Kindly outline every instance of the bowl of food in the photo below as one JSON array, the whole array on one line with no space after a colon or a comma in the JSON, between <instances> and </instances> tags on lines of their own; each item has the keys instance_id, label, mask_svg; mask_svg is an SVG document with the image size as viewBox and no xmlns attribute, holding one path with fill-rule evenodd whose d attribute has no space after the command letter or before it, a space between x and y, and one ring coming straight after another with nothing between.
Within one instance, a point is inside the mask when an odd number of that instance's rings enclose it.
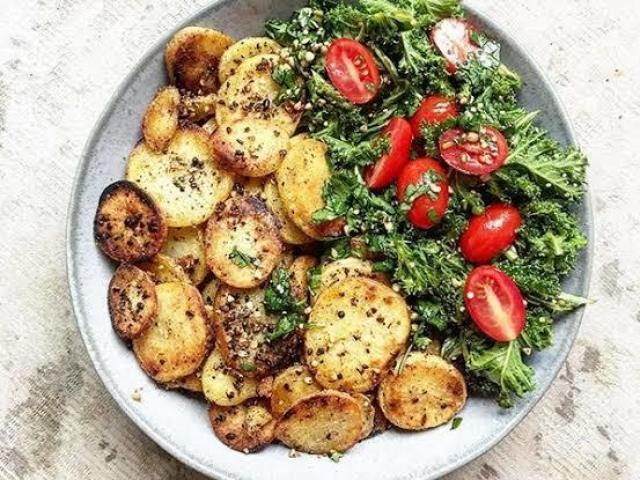
<instances>
[{"instance_id":1,"label":"bowl of food","mask_svg":"<svg viewBox=\"0 0 640 480\"><path fill-rule=\"evenodd\" d=\"M529 412L555 378L577 334L590 278L591 211L586 192L586 159L578 149L565 113L541 71L504 31L478 12L464 11L456 0L383 1L363 0L355 2L217 2L171 32L138 65L115 94L89 140L78 171L70 207L67 242L69 283L79 329L97 372L123 411L148 435L175 457L211 477L230 479L273 479L294 473L311 478L434 478L461 466L497 443Z\"/></svg>"}]
</instances>

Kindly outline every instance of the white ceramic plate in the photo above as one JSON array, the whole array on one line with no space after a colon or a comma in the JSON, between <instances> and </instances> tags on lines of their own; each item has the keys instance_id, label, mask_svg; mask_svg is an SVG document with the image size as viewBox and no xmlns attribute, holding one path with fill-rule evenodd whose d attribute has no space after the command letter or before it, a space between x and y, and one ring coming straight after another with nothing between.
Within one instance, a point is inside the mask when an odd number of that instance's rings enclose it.
<instances>
[{"instance_id":1,"label":"white ceramic plate","mask_svg":"<svg viewBox=\"0 0 640 480\"><path fill-rule=\"evenodd\" d=\"M162 54L164 46L172 31L167 36L154 47L124 81L110 102L88 141L76 178L68 218L67 254L69 285L79 329L98 374L123 411L149 436L176 458L207 475L222 479L279 480L293 476L310 480L366 478L370 480L385 479L436 478L463 465L492 447L522 420L549 387L565 360L579 328L582 312L578 311L562 319L556 326L556 344L551 348L533 357L531 364L535 368L538 388L510 410L502 410L492 401L471 399L462 413L464 421L459 429L451 431L448 425L427 432L407 434L391 431L356 445L338 464L309 454L290 459L284 446L271 446L259 454L245 455L228 449L213 436L204 403L177 393L158 388L139 368L133 355L114 333L110 324L106 301L106 289L114 267L95 247L92 234L92 223L100 193L109 184L123 177L126 157L141 136L139 125L146 106L159 86L166 83ZM526 84L522 97L523 104L531 110L542 110L540 121L557 139L565 143L574 143L574 138L565 113L545 77L523 50L517 47L506 33L476 11L469 14L479 25L503 44L503 61L522 75ZM212 27L223 30L237 38L262 33L264 19L273 16L288 17L293 9L302 6L302 1L228 0L215 3L184 23ZM591 250L584 252L577 269L564 286L569 291L586 295L589 283ZM591 236L591 208L588 198L577 212L587 233ZM131 400L132 391L143 388L142 402Z\"/></svg>"}]
</instances>

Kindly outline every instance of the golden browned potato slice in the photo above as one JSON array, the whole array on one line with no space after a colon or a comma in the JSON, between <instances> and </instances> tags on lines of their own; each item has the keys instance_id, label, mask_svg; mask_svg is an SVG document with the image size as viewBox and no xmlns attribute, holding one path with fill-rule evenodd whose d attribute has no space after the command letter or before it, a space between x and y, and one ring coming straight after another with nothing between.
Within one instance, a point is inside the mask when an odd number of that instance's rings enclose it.
<instances>
[{"instance_id":1,"label":"golden browned potato slice","mask_svg":"<svg viewBox=\"0 0 640 480\"><path fill-rule=\"evenodd\" d=\"M281 259L283 248L278 229L278 221L261 200L252 196L233 196L217 208L207 225L205 240L205 247L207 264L216 277L225 283L238 288L251 288L263 283Z\"/></svg>"},{"instance_id":2,"label":"golden browned potato slice","mask_svg":"<svg viewBox=\"0 0 640 480\"><path fill-rule=\"evenodd\" d=\"M199 285L205 278L208 272L206 264L204 244L204 233L200 227L184 227L169 229L167 239L161 251L164 254L174 259L175 261L189 277L190 281L195 285Z\"/></svg>"},{"instance_id":3,"label":"golden browned potato slice","mask_svg":"<svg viewBox=\"0 0 640 480\"><path fill-rule=\"evenodd\" d=\"M199 127L192 126L179 128L171 142L165 154L155 154L143 142L136 147L129 158L127 165L126 178L135 183L150 195L164 213L169 227L183 227L201 224L211 216L217 203L226 199L230 193L233 186L233 176L218 167L210 149L208 135Z\"/></svg>"},{"instance_id":4,"label":"golden browned potato slice","mask_svg":"<svg viewBox=\"0 0 640 480\"><path fill-rule=\"evenodd\" d=\"M278 418L292 405L301 398L321 391L322 387L315 381L312 374L306 366L296 365L288 368L278 374L275 378L273 384L271 398L271 411L274 417Z\"/></svg>"},{"instance_id":5,"label":"golden browned potato slice","mask_svg":"<svg viewBox=\"0 0 640 480\"><path fill-rule=\"evenodd\" d=\"M374 436L384 432L390 428L390 425L383 412L376 397L373 401L374 410L375 410L374 420L374 424L373 429L370 436Z\"/></svg>"},{"instance_id":6,"label":"golden browned potato slice","mask_svg":"<svg viewBox=\"0 0 640 480\"><path fill-rule=\"evenodd\" d=\"M279 166L287 152L289 141L289 135L283 129L274 124L269 120L250 118L245 118L229 124L223 124L212 134L211 141L220 163L223 167L241 175L252 177L263 177L275 171Z\"/></svg>"},{"instance_id":7,"label":"golden browned potato slice","mask_svg":"<svg viewBox=\"0 0 640 480\"><path fill-rule=\"evenodd\" d=\"M220 286L220 282L217 278L213 277L210 281L208 281L202 290L202 296L206 307L207 306L213 306L215 297L218 290Z\"/></svg>"},{"instance_id":8,"label":"golden browned potato slice","mask_svg":"<svg viewBox=\"0 0 640 480\"><path fill-rule=\"evenodd\" d=\"M264 194L263 192L266 179L262 178L236 176L236 182L234 186L234 190L243 195L252 195L264 200Z\"/></svg>"},{"instance_id":9,"label":"golden browned potato slice","mask_svg":"<svg viewBox=\"0 0 640 480\"><path fill-rule=\"evenodd\" d=\"M361 439L364 439L370 436L373 432L375 420L375 409L371 398L361 393L353 393L352 396L360 405L362 416L362 430Z\"/></svg>"},{"instance_id":10,"label":"golden browned potato slice","mask_svg":"<svg viewBox=\"0 0 640 480\"><path fill-rule=\"evenodd\" d=\"M310 314L309 322L313 327L305 332L305 347L306 362L314 372L316 380L327 388L359 392L366 392L372 390L392 364L397 354L404 348L410 334L410 315L405 300L390 288L376 281L365 278L348 278L324 290L318 298Z\"/></svg>"},{"instance_id":11,"label":"golden browned potato slice","mask_svg":"<svg viewBox=\"0 0 640 480\"><path fill-rule=\"evenodd\" d=\"M343 234L343 229L338 221L319 224L313 220L314 213L324 207L323 190L325 183L331 175L326 157L327 147L323 142L311 138L295 141L291 144L288 152L276 173L276 178L278 190L286 215L308 236L317 239Z\"/></svg>"},{"instance_id":12,"label":"golden browned potato slice","mask_svg":"<svg viewBox=\"0 0 640 480\"><path fill-rule=\"evenodd\" d=\"M177 282L189 283L191 281L182 268L177 264L173 258L160 254L158 254L147 261L137 263L137 266L149 274L155 284Z\"/></svg>"},{"instance_id":13,"label":"golden browned potato slice","mask_svg":"<svg viewBox=\"0 0 640 480\"><path fill-rule=\"evenodd\" d=\"M150 326L157 314L157 301L154 284L149 275L142 270L130 264L121 264L115 272L109 285L108 296L108 303L110 315L114 329L121 338L130 339L140 336L144 330Z\"/></svg>"},{"instance_id":14,"label":"golden browned potato slice","mask_svg":"<svg viewBox=\"0 0 640 480\"><path fill-rule=\"evenodd\" d=\"M173 389L182 390L194 393L203 393L203 388L201 376L201 371L197 371L187 376L170 383L166 384L166 388Z\"/></svg>"},{"instance_id":15,"label":"golden browned potato slice","mask_svg":"<svg viewBox=\"0 0 640 480\"><path fill-rule=\"evenodd\" d=\"M197 289L189 284L175 282L156 285L158 308L156 320L141 336L133 340L133 349L138 361L147 374L160 383L172 382L195 372L201 365L207 352L209 339L206 314L201 296Z\"/></svg>"},{"instance_id":16,"label":"golden browned potato slice","mask_svg":"<svg viewBox=\"0 0 640 480\"><path fill-rule=\"evenodd\" d=\"M179 108L179 114L180 118L197 123L214 118L217 99L217 94L199 95L192 95L188 94L181 97Z\"/></svg>"},{"instance_id":17,"label":"golden browned potato slice","mask_svg":"<svg viewBox=\"0 0 640 480\"><path fill-rule=\"evenodd\" d=\"M257 396L257 381L227 367L218 349L214 349L205 362L202 373L202 384L204 394L207 400L222 406L231 406L240 404L246 400Z\"/></svg>"},{"instance_id":18,"label":"golden browned potato slice","mask_svg":"<svg viewBox=\"0 0 640 480\"><path fill-rule=\"evenodd\" d=\"M209 409L209 417L215 434L219 440L232 449L246 453L258 451L273 441L275 422L267 408L260 402L249 402L249 403L228 407L212 404Z\"/></svg>"},{"instance_id":19,"label":"golden browned potato slice","mask_svg":"<svg viewBox=\"0 0 640 480\"><path fill-rule=\"evenodd\" d=\"M310 395L300 399L289 408L277 422L275 430L275 437L289 447L299 451L317 454L326 454L334 452L345 452L361 439L363 419L359 402L346 393L328 390Z\"/></svg>"},{"instance_id":20,"label":"golden browned potato slice","mask_svg":"<svg viewBox=\"0 0 640 480\"><path fill-rule=\"evenodd\" d=\"M372 278L374 274L372 262L351 257L337 260L322 266L320 277L320 285L316 293L318 294L323 290L344 279L360 277Z\"/></svg>"},{"instance_id":21,"label":"golden browned potato slice","mask_svg":"<svg viewBox=\"0 0 640 480\"><path fill-rule=\"evenodd\" d=\"M412 352L407 357L402 370L398 375L391 373L382 380L378 393L379 403L387 419L397 427L409 430L422 430L438 426L447 422L461 410L465 403L467 395L466 385L462 374L453 366L440 357L433 355L426 355L420 352Z\"/></svg>"},{"instance_id":22,"label":"golden browned potato slice","mask_svg":"<svg viewBox=\"0 0 640 480\"><path fill-rule=\"evenodd\" d=\"M222 285L215 296L213 319L217 345L226 365L248 376L263 377L291 364L299 355L299 335L293 333L277 341L269 342L269 334L273 332L278 322L277 318L266 313L264 307L264 288L258 288L243 290Z\"/></svg>"},{"instance_id":23,"label":"golden browned potato slice","mask_svg":"<svg viewBox=\"0 0 640 480\"><path fill-rule=\"evenodd\" d=\"M180 94L177 88L173 87L164 87L159 90L145 112L142 127L144 139L147 146L154 152L161 153L165 151L178 128L178 114L180 102Z\"/></svg>"},{"instance_id":24,"label":"golden browned potato slice","mask_svg":"<svg viewBox=\"0 0 640 480\"><path fill-rule=\"evenodd\" d=\"M230 46L223 54L220 60L219 69L219 78L221 83L224 83L230 76L234 74L241 63L245 60L252 57L263 54L277 54L281 48L279 44L270 38L264 37L247 37Z\"/></svg>"},{"instance_id":25,"label":"golden browned potato slice","mask_svg":"<svg viewBox=\"0 0 640 480\"><path fill-rule=\"evenodd\" d=\"M219 125L229 125L236 121L249 117L255 119L269 120L271 125L279 127L289 136L294 134L300 118L300 111L295 110L289 103L278 104L276 100L280 92L280 87L272 78L274 68L283 60L277 55L265 54L255 56L244 61L238 67L236 73L228 78L220 88L218 95L218 103L216 107L216 119Z\"/></svg>"},{"instance_id":26,"label":"golden browned potato slice","mask_svg":"<svg viewBox=\"0 0 640 480\"><path fill-rule=\"evenodd\" d=\"M178 31L167 45L165 51L165 62L170 81L179 88L198 95L204 95L216 92L219 87L218 68L221 56L228 47L234 43L230 37L221 32L212 29L191 26Z\"/></svg>"},{"instance_id":27,"label":"golden browned potato slice","mask_svg":"<svg viewBox=\"0 0 640 480\"><path fill-rule=\"evenodd\" d=\"M167 234L167 225L164 215L152 198L134 184L127 181L119 181L107 186L100 197L94 221L94 237L101 250L108 256L115 260L122 262L134 262L150 258L157 254L166 238Z\"/></svg>"},{"instance_id":28,"label":"golden browned potato slice","mask_svg":"<svg viewBox=\"0 0 640 480\"><path fill-rule=\"evenodd\" d=\"M293 295L297 298L303 300L308 300L309 292L309 282L308 275L309 271L317 265L318 261L314 256L304 255L295 259L289 268L290 274L290 282Z\"/></svg>"},{"instance_id":29,"label":"golden browned potato slice","mask_svg":"<svg viewBox=\"0 0 640 480\"><path fill-rule=\"evenodd\" d=\"M264 185L264 194L267 205L280 221L281 225L280 233L283 241L289 244L296 245L301 245L313 242L314 239L306 235L288 216L282 203L275 178L270 177Z\"/></svg>"},{"instance_id":30,"label":"golden browned potato slice","mask_svg":"<svg viewBox=\"0 0 640 480\"><path fill-rule=\"evenodd\" d=\"M202 129L209 135L213 134L217 128L217 123L215 119L215 117L214 117L206 121L202 126Z\"/></svg>"}]
</instances>

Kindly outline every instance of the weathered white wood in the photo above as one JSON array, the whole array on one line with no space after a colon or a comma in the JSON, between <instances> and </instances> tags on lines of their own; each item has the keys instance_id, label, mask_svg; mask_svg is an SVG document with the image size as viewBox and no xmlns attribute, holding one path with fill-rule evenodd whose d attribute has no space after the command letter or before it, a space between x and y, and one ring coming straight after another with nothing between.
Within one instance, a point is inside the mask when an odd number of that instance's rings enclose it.
<instances>
[{"instance_id":1,"label":"weathered white wood","mask_svg":"<svg viewBox=\"0 0 640 480\"><path fill-rule=\"evenodd\" d=\"M206 4L206 0L0 0L0 216L1 222L0 285L0 478L99 478L192 479L200 477L164 453L121 414L97 378L82 347L69 306L64 267L64 227L71 182L84 141L108 99L126 73L162 33ZM581 142L592 161L590 177L596 210L597 241L592 296L599 301L588 310L579 339L563 372L532 414L494 450L449 477L453 479L640 479L640 299L640 212L640 158L640 90L637 84L640 74L640 3L627 0L490 0L467 0L472 5L494 16L545 68L569 110Z\"/></svg>"}]
</instances>

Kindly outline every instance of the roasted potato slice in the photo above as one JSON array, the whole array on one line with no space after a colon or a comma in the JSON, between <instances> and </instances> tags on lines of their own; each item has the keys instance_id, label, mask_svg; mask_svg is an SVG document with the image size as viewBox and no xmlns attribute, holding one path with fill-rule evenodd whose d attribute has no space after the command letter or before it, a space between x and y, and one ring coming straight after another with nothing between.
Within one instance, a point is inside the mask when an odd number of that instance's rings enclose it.
<instances>
[{"instance_id":1,"label":"roasted potato slice","mask_svg":"<svg viewBox=\"0 0 640 480\"><path fill-rule=\"evenodd\" d=\"M217 92L219 86L218 69L221 56L228 47L234 43L230 37L221 32L211 29L200 27L191 26L178 31L165 47L165 62L170 82L180 89L199 95L204 95Z\"/></svg>"},{"instance_id":2,"label":"roasted potato slice","mask_svg":"<svg viewBox=\"0 0 640 480\"><path fill-rule=\"evenodd\" d=\"M229 47L223 54L220 60L219 69L219 79L222 84L232 75L236 73L236 70L243 61L249 58L264 54L275 54L279 52L281 48L279 44L273 40L267 37L248 37L238 41Z\"/></svg>"},{"instance_id":3,"label":"roasted potato slice","mask_svg":"<svg viewBox=\"0 0 640 480\"><path fill-rule=\"evenodd\" d=\"M135 262L153 257L161 248L167 236L167 223L162 212L152 198L135 184L128 181L118 181L106 187L100 197L94 221L94 237L99 248L109 257L119 262Z\"/></svg>"},{"instance_id":4,"label":"roasted potato slice","mask_svg":"<svg viewBox=\"0 0 640 480\"><path fill-rule=\"evenodd\" d=\"M217 94L199 95L192 95L188 94L181 97L179 108L179 114L180 118L196 123L202 122L214 118L217 99Z\"/></svg>"},{"instance_id":5,"label":"roasted potato slice","mask_svg":"<svg viewBox=\"0 0 640 480\"><path fill-rule=\"evenodd\" d=\"M363 419L359 402L349 395L341 392L328 390L306 396L300 399L289 408L277 422L275 430L275 437L289 447L296 450L316 454L327 454L333 452L345 452L361 439Z\"/></svg>"},{"instance_id":6,"label":"roasted potato slice","mask_svg":"<svg viewBox=\"0 0 640 480\"><path fill-rule=\"evenodd\" d=\"M190 280L194 285L198 285L204 280L207 275L208 271L206 264L204 244L204 234L201 228L196 227L169 228L167 239L160 252L174 259L188 276Z\"/></svg>"},{"instance_id":7,"label":"roasted potato slice","mask_svg":"<svg viewBox=\"0 0 640 480\"><path fill-rule=\"evenodd\" d=\"M362 427L361 440L370 436L374 430L375 422L375 410L372 398L367 395L360 393L352 393L351 395L360 405L362 417Z\"/></svg>"},{"instance_id":8,"label":"roasted potato slice","mask_svg":"<svg viewBox=\"0 0 640 480\"><path fill-rule=\"evenodd\" d=\"M263 177L275 171L279 166L287 152L289 141L288 133L270 121L253 118L244 118L229 124L223 124L212 134L211 141L220 163L224 167L238 174L250 177Z\"/></svg>"},{"instance_id":9,"label":"roasted potato slice","mask_svg":"<svg viewBox=\"0 0 640 480\"><path fill-rule=\"evenodd\" d=\"M129 158L127 165L126 178L135 183L152 197L165 215L169 227L183 227L201 224L211 216L217 203L226 199L230 193L233 186L233 176L218 167L210 150L208 135L199 127L192 126L179 128L171 142L165 154L155 154L143 143L136 147Z\"/></svg>"},{"instance_id":10,"label":"roasted potato slice","mask_svg":"<svg viewBox=\"0 0 640 480\"><path fill-rule=\"evenodd\" d=\"M229 407L219 406L213 403L209 409L209 417L215 434L219 440L232 449L246 453L258 451L273 441L275 422L270 413L263 403L258 401Z\"/></svg>"},{"instance_id":11,"label":"roasted potato slice","mask_svg":"<svg viewBox=\"0 0 640 480\"><path fill-rule=\"evenodd\" d=\"M280 232L283 242L293 245L301 245L311 243L314 239L306 235L288 216L282 203L275 178L270 177L264 185L264 196L267 205L280 221L281 225Z\"/></svg>"},{"instance_id":12,"label":"roasted potato slice","mask_svg":"<svg viewBox=\"0 0 640 480\"><path fill-rule=\"evenodd\" d=\"M155 284L177 282L189 283L190 279L181 267L177 264L173 258L160 254L158 254L146 261L137 263L137 266L149 274Z\"/></svg>"},{"instance_id":13,"label":"roasted potato slice","mask_svg":"<svg viewBox=\"0 0 640 480\"><path fill-rule=\"evenodd\" d=\"M269 334L273 332L278 322L277 318L266 313L264 307L264 287L245 290L236 289L222 284L216 295L214 302L213 321L217 345L224 359L226 365L246 375L259 378L273 373L279 369L290 365L299 354L299 336L294 333L273 343L268 340Z\"/></svg>"},{"instance_id":14,"label":"roasted potato slice","mask_svg":"<svg viewBox=\"0 0 640 480\"><path fill-rule=\"evenodd\" d=\"M276 100L280 92L280 86L274 81L272 76L274 68L283 60L277 55L266 54L255 56L244 61L238 67L236 73L228 78L220 88L218 95L218 103L216 107L216 118L218 125L229 125L239 120L246 118L269 120L271 125L279 127L289 136L293 135L300 119L301 112L296 110L288 103L278 104Z\"/></svg>"},{"instance_id":15,"label":"roasted potato slice","mask_svg":"<svg viewBox=\"0 0 640 480\"><path fill-rule=\"evenodd\" d=\"M180 94L177 88L173 87L164 87L159 90L145 112L142 125L143 136L146 144L151 150L157 153L161 153L165 151L178 128L178 117L180 101Z\"/></svg>"},{"instance_id":16,"label":"roasted potato slice","mask_svg":"<svg viewBox=\"0 0 640 480\"><path fill-rule=\"evenodd\" d=\"M193 393L202 393L203 391L202 379L201 377L202 373L199 370L187 376L172 382L166 384L165 386L170 389L181 390Z\"/></svg>"},{"instance_id":17,"label":"roasted potato slice","mask_svg":"<svg viewBox=\"0 0 640 480\"><path fill-rule=\"evenodd\" d=\"M316 380L327 388L359 392L366 392L372 390L392 364L397 354L404 348L410 333L410 314L405 300L390 288L376 281L365 278L347 278L324 290L317 299L310 315L309 322L313 327L306 330L304 344L306 363L314 372Z\"/></svg>"},{"instance_id":18,"label":"roasted potato slice","mask_svg":"<svg viewBox=\"0 0 640 480\"><path fill-rule=\"evenodd\" d=\"M205 362L202 373L202 385L204 394L207 400L221 406L232 406L240 404L246 400L257 396L257 381L238 372L227 367L218 349L214 349Z\"/></svg>"},{"instance_id":19,"label":"roasted potato slice","mask_svg":"<svg viewBox=\"0 0 640 480\"><path fill-rule=\"evenodd\" d=\"M234 190L238 193L242 195L252 195L261 199L264 200L264 187L266 179L264 178L236 176L236 182L234 186Z\"/></svg>"},{"instance_id":20,"label":"roasted potato slice","mask_svg":"<svg viewBox=\"0 0 640 480\"><path fill-rule=\"evenodd\" d=\"M288 368L281 372L274 378L271 397L271 411L275 418L279 418L290 406L303 397L322 391L322 387L315 381L312 374L306 366L296 365Z\"/></svg>"},{"instance_id":21,"label":"roasted potato slice","mask_svg":"<svg viewBox=\"0 0 640 480\"><path fill-rule=\"evenodd\" d=\"M234 196L219 205L215 213L208 222L205 237L205 247L207 264L216 277L225 283L238 288L251 288L263 283L281 259L283 248L278 229L278 221L262 201L253 196Z\"/></svg>"},{"instance_id":22,"label":"roasted potato slice","mask_svg":"<svg viewBox=\"0 0 640 480\"><path fill-rule=\"evenodd\" d=\"M306 235L315 239L320 239L344 233L342 227L338 228L341 221L335 221L322 224L316 223L313 218L314 213L324 207L323 191L325 183L331 175L326 157L327 147L323 142L310 138L293 141L289 148L288 152L276 173L276 178L279 195L287 217L291 219Z\"/></svg>"},{"instance_id":23,"label":"roasted potato slice","mask_svg":"<svg viewBox=\"0 0 640 480\"><path fill-rule=\"evenodd\" d=\"M156 381L162 383L172 382L195 372L201 365L207 352L209 341L207 319L202 298L196 288L189 284L174 282L156 285L158 310L155 322L138 337L133 340L133 350L142 368Z\"/></svg>"},{"instance_id":24,"label":"roasted potato slice","mask_svg":"<svg viewBox=\"0 0 640 480\"><path fill-rule=\"evenodd\" d=\"M214 116L205 122L202 126L202 129L209 135L213 134L216 130L218 126Z\"/></svg>"},{"instance_id":25,"label":"roasted potato slice","mask_svg":"<svg viewBox=\"0 0 640 480\"><path fill-rule=\"evenodd\" d=\"M119 336L125 339L130 339L140 336L153 322L157 313L157 300L154 283L148 274L142 270L130 264L121 264L115 272L109 285L108 294L108 305L113 327Z\"/></svg>"},{"instance_id":26,"label":"roasted potato slice","mask_svg":"<svg viewBox=\"0 0 640 480\"><path fill-rule=\"evenodd\" d=\"M309 282L308 275L309 271L317 265L318 261L314 256L304 255L295 259L289 268L290 274L290 282L293 295L297 298L303 300L308 300L309 292Z\"/></svg>"},{"instance_id":27,"label":"roasted potato slice","mask_svg":"<svg viewBox=\"0 0 640 480\"><path fill-rule=\"evenodd\" d=\"M391 373L382 380L378 393L378 400L384 414L391 423L400 428L410 430L422 430L435 427L446 423L460 411L465 403L467 395L466 385L462 374L453 366L437 355L426 355L420 352L412 352L407 356L402 370L399 374Z\"/></svg>"},{"instance_id":28,"label":"roasted potato slice","mask_svg":"<svg viewBox=\"0 0 640 480\"><path fill-rule=\"evenodd\" d=\"M220 282L217 278L213 277L210 281L206 283L206 284L202 290L202 296L206 307L207 306L213 306L215 297L218 290L220 286Z\"/></svg>"}]
</instances>

